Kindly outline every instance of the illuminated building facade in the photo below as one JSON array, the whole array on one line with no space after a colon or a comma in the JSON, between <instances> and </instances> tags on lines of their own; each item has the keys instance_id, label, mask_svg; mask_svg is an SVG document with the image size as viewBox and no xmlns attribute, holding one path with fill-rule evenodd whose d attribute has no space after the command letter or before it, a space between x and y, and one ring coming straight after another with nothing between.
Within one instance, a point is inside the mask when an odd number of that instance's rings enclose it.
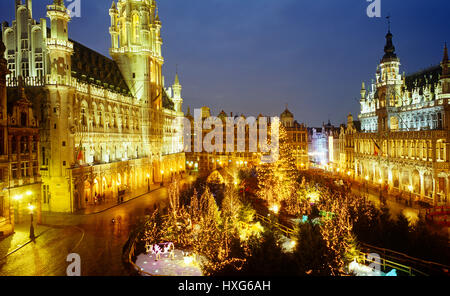
<instances>
[{"instance_id":1,"label":"illuminated building facade","mask_svg":"<svg viewBox=\"0 0 450 296\"><path fill-rule=\"evenodd\" d=\"M329 121L327 124L323 124L322 128L308 128L308 142L309 160L311 164L316 166L323 167L333 166L334 163L338 163L340 155L339 150L339 129L335 127Z\"/></svg>"},{"instance_id":2,"label":"illuminated building facade","mask_svg":"<svg viewBox=\"0 0 450 296\"><path fill-rule=\"evenodd\" d=\"M110 59L68 38L70 16L62 0L54 0L52 5L47 5L47 15L50 20L50 30L46 25L46 19L41 19L39 24L32 17L31 0L24 4L16 0L16 19L11 26L5 23L2 27L2 34L6 47L7 66L10 71L7 82L8 87L17 87L19 75L23 77L27 96L33 98L33 108L40 122L40 170L42 178L42 211L73 212L94 204L99 200L112 202L124 197L131 198L148 192L151 184L158 183L184 171L185 167L182 138L182 127L176 119L184 116L182 110L181 85L177 74L174 85L165 89L161 69L164 62L161 51L162 40L160 35L161 23L157 11L156 2L152 0L135 1L120 0L116 5L114 1L109 11L111 19L110 33L111 37Z\"/></svg>"},{"instance_id":3,"label":"illuminated building facade","mask_svg":"<svg viewBox=\"0 0 450 296\"><path fill-rule=\"evenodd\" d=\"M356 133L360 131L360 121L354 121L353 117L350 113L347 118L347 125L341 125L339 137L339 151L340 155L338 164L337 168L339 172L344 173L350 175L354 174L355 168L355 144L354 137Z\"/></svg>"},{"instance_id":4,"label":"illuminated building facade","mask_svg":"<svg viewBox=\"0 0 450 296\"><path fill-rule=\"evenodd\" d=\"M294 156L296 160L296 165L298 169L305 170L309 169L308 143L308 134L306 126L303 124L301 124L294 120L294 115L287 109L281 114L280 119L281 124L283 125L288 135L289 143L292 147Z\"/></svg>"},{"instance_id":5,"label":"illuminated building facade","mask_svg":"<svg viewBox=\"0 0 450 296\"><path fill-rule=\"evenodd\" d=\"M237 116L232 113L228 116L223 110L216 116L222 121L223 129L223 139L222 152L208 152L204 149L200 152L195 152L194 147L195 139L196 135L195 124L201 123L204 128L204 121L211 116L210 108L206 107L202 107L200 112L201 116L201 120L196 123L194 118L189 111L186 117L191 121L191 142L192 152L186 154L187 168L192 171L198 171L200 175L208 175L211 171L225 167L237 167L237 168L254 166L260 164L261 156L261 152L258 145L257 152L251 152L249 148L250 144L249 138L251 134L247 122L247 118L243 115ZM306 127L294 120L294 115L287 109L280 115L280 122L284 127L288 135L289 143L292 147L298 169L309 169L308 152L308 140ZM226 120L230 117L235 120L235 124L232 135L228 134L228 130L226 124ZM233 152L227 152L226 143L228 135L233 139L234 147ZM202 140L214 129L208 129L202 128ZM243 121L243 132L244 138L241 138L240 127L238 122L241 118ZM245 143L245 147L244 151L239 151L239 142ZM259 121L261 114L255 119ZM268 129L270 129L270 122L268 122ZM256 134L259 135L259 126Z\"/></svg>"},{"instance_id":6,"label":"illuminated building facade","mask_svg":"<svg viewBox=\"0 0 450 296\"><path fill-rule=\"evenodd\" d=\"M2 57L5 50L4 43L0 41L0 69L1 124L0 147L0 182L2 187L2 191L0 197L0 232L4 234L8 234L12 232L14 228L14 224L22 221L26 214L27 218L29 213L27 209L30 204L37 209L37 220L40 221L40 211L41 201L40 197L41 189L41 180L39 166L39 128L38 121L34 114L31 101L26 96L21 79L17 88L7 91L6 84L6 76L9 72L6 66L6 60Z\"/></svg>"},{"instance_id":7,"label":"illuminated building facade","mask_svg":"<svg viewBox=\"0 0 450 296\"><path fill-rule=\"evenodd\" d=\"M394 192L403 192L418 200L432 204L448 204L450 173L449 147L450 109L449 105L450 91L450 67L447 46L444 50L444 57L440 65L408 76L400 73L400 61L396 54L392 39L393 35L389 31L386 38L385 54L377 68L376 79L367 92L364 83L361 92L361 112L359 116L361 123L361 132L354 134L354 149L355 173L359 178L386 185Z\"/></svg>"}]
</instances>

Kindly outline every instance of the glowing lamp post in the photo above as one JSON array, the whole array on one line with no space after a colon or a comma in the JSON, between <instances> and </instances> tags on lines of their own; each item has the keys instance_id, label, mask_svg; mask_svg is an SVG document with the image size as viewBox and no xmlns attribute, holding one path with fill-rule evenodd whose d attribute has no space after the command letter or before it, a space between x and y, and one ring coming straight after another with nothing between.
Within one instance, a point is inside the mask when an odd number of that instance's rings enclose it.
<instances>
[{"instance_id":1,"label":"glowing lamp post","mask_svg":"<svg viewBox=\"0 0 450 296\"><path fill-rule=\"evenodd\" d=\"M29 204L28 209L30 212L31 217L30 230L30 236L29 236L32 241L36 240L35 239L34 229L33 222L33 215L35 208L35 206L31 204Z\"/></svg>"},{"instance_id":2,"label":"glowing lamp post","mask_svg":"<svg viewBox=\"0 0 450 296\"><path fill-rule=\"evenodd\" d=\"M148 188L148 192L150 192L150 174L147 174Z\"/></svg>"}]
</instances>

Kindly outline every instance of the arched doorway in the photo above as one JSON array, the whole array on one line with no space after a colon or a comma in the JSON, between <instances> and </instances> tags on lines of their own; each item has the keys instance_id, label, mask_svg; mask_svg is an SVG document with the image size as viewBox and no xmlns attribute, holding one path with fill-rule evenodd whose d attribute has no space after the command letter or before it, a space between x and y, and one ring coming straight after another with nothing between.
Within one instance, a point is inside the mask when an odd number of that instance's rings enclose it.
<instances>
[{"instance_id":1,"label":"arched doorway","mask_svg":"<svg viewBox=\"0 0 450 296\"><path fill-rule=\"evenodd\" d=\"M393 187L399 189L400 187L400 181L399 170L397 168L393 168L395 169L392 169L392 181Z\"/></svg>"},{"instance_id":2,"label":"arched doorway","mask_svg":"<svg viewBox=\"0 0 450 296\"><path fill-rule=\"evenodd\" d=\"M424 174L424 195L427 197L432 198L433 190L433 180L432 175L428 172Z\"/></svg>"},{"instance_id":3,"label":"arched doorway","mask_svg":"<svg viewBox=\"0 0 450 296\"><path fill-rule=\"evenodd\" d=\"M91 189L91 184L90 182L86 180L84 183L84 193L82 199L83 197L83 202L84 206L86 206L90 203L92 202L92 194L93 196Z\"/></svg>"},{"instance_id":4,"label":"arched doorway","mask_svg":"<svg viewBox=\"0 0 450 296\"><path fill-rule=\"evenodd\" d=\"M404 170L403 169L400 173L400 180L401 186L405 191L409 191L410 181L410 177L408 171Z\"/></svg>"}]
</instances>

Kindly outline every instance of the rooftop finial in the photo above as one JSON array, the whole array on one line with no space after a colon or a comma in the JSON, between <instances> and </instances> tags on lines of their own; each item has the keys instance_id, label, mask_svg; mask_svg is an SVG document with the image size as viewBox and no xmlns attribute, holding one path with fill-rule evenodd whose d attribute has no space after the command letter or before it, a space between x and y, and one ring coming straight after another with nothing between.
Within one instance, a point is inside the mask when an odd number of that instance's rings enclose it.
<instances>
[{"instance_id":1,"label":"rooftop finial","mask_svg":"<svg viewBox=\"0 0 450 296\"><path fill-rule=\"evenodd\" d=\"M443 60L441 64L442 70L442 77L445 78L449 78L450 76L449 59L448 52L447 43L445 43L444 50L444 55Z\"/></svg>"},{"instance_id":2,"label":"rooftop finial","mask_svg":"<svg viewBox=\"0 0 450 296\"><path fill-rule=\"evenodd\" d=\"M388 23L388 32L390 32L391 28L391 17L389 14L386 18Z\"/></svg>"},{"instance_id":3,"label":"rooftop finial","mask_svg":"<svg viewBox=\"0 0 450 296\"><path fill-rule=\"evenodd\" d=\"M178 73L178 63L176 66L176 73L175 78L174 85L180 85Z\"/></svg>"},{"instance_id":4,"label":"rooftop finial","mask_svg":"<svg viewBox=\"0 0 450 296\"><path fill-rule=\"evenodd\" d=\"M386 44L384 48L385 55L384 56L382 60L382 62L393 60L398 60L397 56L395 53L395 47L392 40L393 38L393 36L390 30L391 28L391 23L390 21L391 17L390 15L387 17L388 21L388 32L386 36Z\"/></svg>"},{"instance_id":5,"label":"rooftop finial","mask_svg":"<svg viewBox=\"0 0 450 296\"><path fill-rule=\"evenodd\" d=\"M445 42L444 51L444 56L443 61L444 63L448 62L449 58L448 53L447 42Z\"/></svg>"}]
</instances>

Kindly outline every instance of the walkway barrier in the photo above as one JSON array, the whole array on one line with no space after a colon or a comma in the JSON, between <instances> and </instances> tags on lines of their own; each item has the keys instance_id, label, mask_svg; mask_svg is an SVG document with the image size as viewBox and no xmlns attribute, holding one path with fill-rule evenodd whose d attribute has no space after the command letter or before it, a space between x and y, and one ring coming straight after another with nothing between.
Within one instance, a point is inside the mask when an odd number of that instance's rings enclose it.
<instances>
[{"instance_id":1,"label":"walkway barrier","mask_svg":"<svg viewBox=\"0 0 450 296\"><path fill-rule=\"evenodd\" d=\"M291 228L271 220L267 217L265 217L259 214L257 214L255 215L257 219L263 222L271 225L275 227L279 230L281 231L289 237L289 236L293 236L296 235L296 231L295 230Z\"/></svg>"},{"instance_id":2,"label":"walkway barrier","mask_svg":"<svg viewBox=\"0 0 450 296\"><path fill-rule=\"evenodd\" d=\"M133 260L133 258L135 255L136 248L137 236L131 236L127 242L124 247L124 251L122 255L122 259L124 264L130 272L132 275L145 276L161 276L159 275L154 275L147 272L142 269L138 266L137 266Z\"/></svg>"},{"instance_id":3,"label":"walkway barrier","mask_svg":"<svg viewBox=\"0 0 450 296\"><path fill-rule=\"evenodd\" d=\"M360 243L361 246L366 252L360 251L358 258L358 262L366 262L381 265L383 271L386 271L386 268L392 268L410 276L448 275L449 273L450 267L445 265L416 258L391 250L377 247L362 243ZM255 214L257 219L263 222L271 225L283 232L288 236L292 236L296 235L296 231L292 228L286 226L273 221L259 214ZM376 262L375 260L368 260L369 256L367 255L377 253L380 257L380 262Z\"/></svg>"},{"instance_id":4,"label":"walkway barrier","mask_svg":"<svg viewBox=\"0 0 450 296\"><path fill-rule=\"evenodd\" d=\"M414 274L412 275L449 275L450 266L420 259L395 251L378 247L363 243L360 243L361 247L368 253L377 253L383 258L392 262L395 260L396 263L401 262L401 264L407 266L411 266L411 269Z\"/></svg>"},{"instance_id":5,"label":"walkway barrier","mask_svg":"<svg viewBox=\"0 0 450 296\"><path fill-rule=\"evenodd\" d=\"M410 276L417 276L415 275L423 276L427 276L429 275L409 266L404 265L387 259L380 256L379 259L373 258L373 253L360 252L357 258L357 262L366 265L377 268L377 269L386 273L388 271L387 268L391 268L396 270L397 272L401 272Z\"/></svg>"},{"instance_id":6,"label":"walkway barrier","mask_svg":"<svg viewBox=\"0 0 450 296\"><path fill-rule=\"evenodd\" d=\"M151 274L143 270L138 266L137 266L133 260L133 257L135 257L136 248L136 244L140 235L140 233L132 233L124 246L122 254L122 261L125 266L130 272L133 275L156 276L160 276L162 275L157 275ZM169 216L167 215L162 215L162 218L166 218Z\"/></svg>"}]
</instances>

